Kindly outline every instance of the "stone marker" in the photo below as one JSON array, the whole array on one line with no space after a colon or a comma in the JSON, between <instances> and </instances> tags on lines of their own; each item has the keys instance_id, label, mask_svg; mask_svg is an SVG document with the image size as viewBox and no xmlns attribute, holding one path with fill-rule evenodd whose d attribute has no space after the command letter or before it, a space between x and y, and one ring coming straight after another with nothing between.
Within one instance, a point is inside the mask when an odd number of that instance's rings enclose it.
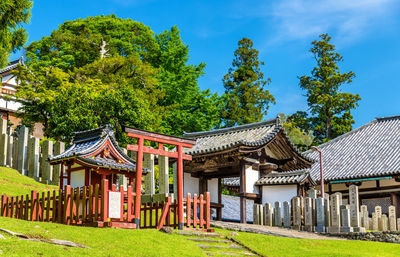
<instances>
[{"instance_id":1,"label":"stone marker","mask_svg":"<svg viewBox=\"0 0 400 257\"><path fill-rule=\"evenodd\" d=\"M52 184L55 185L59 185L60 180L61 164L58 164L53 166L53 173ZM57 141L54 145L54 154L55 156L60 154L64 152L65 150L65 144L66 143ZM126 190L126 186L124 186L124 190ZM123 177L125 176L120 176ZM124 150L126 150L125 148Z\"/></svg>"},{"instance_id":2,"label":"stone marker","mask_svg":"<svg viewBox=\"0 0 400 257\"><path fill-rule=\"evenodd\" d=\"M387 230L388 232L388 218L386 214L382 214L381 223L382 231L386 232Z\"/></svg>"},{"instance_id":3,"label":"stone marker","mask_svg":"<svg viewBox=\"0 0 400 257\"><path fill-rule=\"evenodd\" d=\"M329 194L325 193L324 196L324 201L325 217L325 224L326 228L330 227L331 225L331 220L330 215L331 217L330 211L331 213L330 209L330 205Z\"/></svg>"},{"instance_id":4,"label":"stone marker","mask_svg":"<svg viewBox=\"0 0 400 257\"><path fill-rule=\"evenodd\" d=\"M264 225L264 220L263 215L264 211L263 210L263 206L262 204L258 204L258 211L259 215L258 220L259 225Z\"/></svg>"},{"instance_id":5,"label":"stone marker","mask_svg":"<svg viewBox=\"0 0 400 257\"><path fill-rule=\"evenodd\" d=\"M300 197L295 197L293 198L292 199L292 209L293 213L292 214L293 218L293 222L292 229L299 230L301 229L302 212L302 208L301 203L302 202Z\"/></svg>"},{"instance_id":6,"label":"stone marker","mask_svg":"<svg viewBox=\"0 0 400 257\"><path fill-rule=\"evenodd\" d=\"M254 204L253 207L253 224L258 225L259 225L259 213L258 213L259 211L258 204Z\"/></svg>"},{"instance_id":7,"label":"stone marker","mask_svg":"<svg viewBox=\"0 0 400 257\"><path fill-rule=\"evenodd\" d=\"M318 232L325 232L325 214L324 199L320 197L319 197L315 200L316 202L316 224L315 231Z\"/></svg>"},{"instance_id":8,"label":"stone marker","mask_svg":"<svg viewBox=\"0 0 400 257\"><path fill-rule=\"evenodd\" d=\"M360 209L361 211L361 226L365 228L367 231L369 228L369 220L368 209L366 205L361 205Z\"/></svg>"},{"instance_id":9,"label":"stone marker","mask_svg":"<svg viewBox=\"0 0 400 257\"><path fill-rule=\"evenodd\" d=\"M400 218L397 218L397 231L400 231Z\"/></svg>"},{"instance_id":10,"label":"stone marker","mask_svg":"<svg viewBox=\"0 0 400 257\"><path fill-rule=\"evenodd\" d=\"M48 156L49 157L53 155L53 141L48 140L44 140L42 144L41 150L42 154L40 161L41 178L41 182L45 184L50 184L52 176L53 166L49 164L48 160Z\"/></svg>"},{"instance_id":11,"label":"stone marker","mask_svg":"<svg viewBox=\"0 0 400 257\"><path fill-rule=\"evenodd\" d=\"M13 141L14 137L13 136L9 136L8 139L7 156L7 165L8 167L12 167L13 159Z\"/></svg>"},{"instance_id":12,"label":"stone marker","mask_svg":"<svg viewBox=\"0 0 400 257\"><path fill-rule=\"evenodd\" d=\"M21 174L26 175L27 164L26 160L27 158L28 142L29 134L29 130L27 127L23 126L19 129L18 146L17 169Z\"/></svg>"},{"instance_id":13,"label":"stone marker","mask_svg":"<svg viewBox=\"0 0 400 257\"><path fill-rule=\"evenodd\" d=\"M330 210L331 220L331 225L332 226L328 227L328 232L336 233L340 232L341 221L340 220L340 199L338 194L334 194L330 196L331 200L330 201L330 206L331 212Z\"/></svg>"},{"instance_id":14,"label":"stone marker","mask_svg":"<svg viewBox=\"0 0 400 257\"><path fill-rule=\"evenodd\" d=\"M13 137L13 141L12 156L12 167L13 169L17 169L18 165L18 137Z\"/></svg>"},{"instance_id":15,"label":"stone marker","mask_svg":"<svg viewBox=\"0 0 400 257\"><path fill-rule=\"evenodd\" d=\"M313 199L309 197L306 197L304 200L304 221L305 227L303 228L307 231L312 232L314 231L313 216L313 208L312 201Z\"/></svg>"},{"instance_id":16,"label":"stone marker","mask_svg":"<svg viewBox=\"0 0 400 257\"><path fill-rule=\"evenodd\" d=\"M176 198L177 196L177 162L175 162L172 164L173 176L173 192Z\"/></svg>"},{"instance_id":17,"label":"stone marker","mask_svg":"<svg viewBox=\"0 0 400 257\"><path fill-rule=\"evenodd\" d=\"M281 208L281 203L277 201L276 203L275 201L274 214L274 225L280 227L282 226Z\"/></svg>"},{"instance_id":18,"label":"stone marker","mask_svg":"<svg viewBox=\"0 0 400 257\"><path fill-rule=\"evenodd\" d=\"M341 205L341 219L342 225L340 231L343 232L353 232L353 229L350 224L351 224L350 217L350 209L347 207L349 206Z\"/></svg>"},{"instance_id":19,"label":"stone marker","mask_svg":"<svg viewBox=\"0 0 400 257\"><path fill-rule=\"evenodd\" d=\"M378 219L376 212L373 212L372 215L371 224L372 222L371 230L377 231L379 230Z\"/></svg>"},{"instance_id":20,"label":"stone marker","mask_svg":"<svg viewBox=\"0 0 400 257\"><path fill-rule=\"evenodd\" d=\"M38 171L39 165L39 145L40 141L39 138L34 137L30 137L28 141L28 177L37 179L39 175L39 169Z\"/></svg>"},{"instance_id":21,"label":"stone marker","mask_svg":"<svg viewBox=\"0 0 400 257\"><path fill-rule=\"evenodd\" d=\"M8 128L7 120L2 118L0 120L0 135L5 134L7 134L7 126Z\"/></svg>"},{"instance_id":22,"label":"stone marker","mask_svg":"<svg viewBox=\"0 0 400 257\"><path fill-rule=\"evenodd\" d=\"M266 203L264 206L263 211L264 209L264 224L267 226L272 226L273 224L273 209L271 205L272 204Z\"/></svg>"},{"instance_id":23,"label":"stone marker","mask_svg":"<svg viewBox=\"0 0 400 257\"><path fill-rule=\"evenodd\" d=\"M315 189L314 188L310 188L308 191L308 197L315 199L316 199L317 195L317 193Z\"/></svg>"},{"instance_id":24,"label":"stone marker","mask_svg":"<svg viewBox=\"0 0 400 257\"><path fill-rule=\"evenodd\" d=\"M8 148L8 141L9 135L5 134L0 134L0 166L7 166L7 160Z\"/></svg>"},{"instance_id":25,"label":"stone marker","mask_svg":"<svg viewBox=\"0 0 400 257\"><path fill-rule=\"evenodd\" d=\"M382 231L382 220L381 222L382 216L382 210L381 206L375 206L375 212L377 219L378 229L376 230Z\"/></svg>"},{"instance_id":26,"label":"stone marker","mask_svg":"<svg viewBox=\"0 0 400 257\"><path fill-rule=\"evenodd\" d=\"M365 232L365 229L360 226L360 220L359 205L359 201L358 186L354 185L350 185L349 190L350 213L350 218L351 222L350 224L353 229L354 232Z\"/></svg>"},{"instance_id":27,"label":"stone marker","mask_svg":"<svg viewBox=\"0 0 400 257\"><path fill-rule=\"evenodd\" d=\"M395 206L392 205L388 207L389 223L389 229L390 231L394 231L398 230L396 228L396 210Z\"/></svg>"},{"instance_id":28,"label":"stone marker","mask_svg":"<svg viewBox=\"0 0 400 257\"><path fill-rule=\"evenodd\" d=\"M165 193L169 193L169 162L168 157L162 156L158 156L159 176L159 192L164 194ZM168 148L164 148L164 150L168 150Z\"/></svg>"},{"instance_id":29,"label":"stone marker","mask_svg":"<svg viewBox=\"0 0 400 257\"><path fill-rule=\"evenodd\" d=\"M145 176L145 194L149 194L151 195L155 194L155 186L154 167L154 155L152 154L143 153L144 158L143 163L143 167L148 169L149 171L150 172L146 175Z\"/></svg>"},{"instance_id":30,"label":"stone marker","mask_svg":"<svg viewBox=\"0 0 400 257\"><path fill-rule=\"evenodd\" d=\"M284 201L283 204L283 226L286 228L290 228L291 224L290 219L291 221L290 216L290 207L288 202L286 201Z\"/></svg>"}]
</instances>

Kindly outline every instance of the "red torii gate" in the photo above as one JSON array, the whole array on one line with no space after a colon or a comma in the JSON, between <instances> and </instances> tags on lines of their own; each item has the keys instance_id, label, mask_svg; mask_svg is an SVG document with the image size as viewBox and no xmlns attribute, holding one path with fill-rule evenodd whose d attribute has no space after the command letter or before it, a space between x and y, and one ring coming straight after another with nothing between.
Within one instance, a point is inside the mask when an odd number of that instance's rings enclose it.
<instances>
[{"instance_id":1,"label":"red torii gate","mask_svg":"<svg viewBox=\"0 0 400 257\"><path fill-rule=\"evenodd\" d=\"M136 166L137 170L136 177L136 189L135 212L135 217L136 228L139 228L140 224L141 194L142 169L143 163L143 153L146 153L173 158L177 158L177 187L178 193L177 197L178 201L178 228L183 229L184 218L183 217L183 160L192 160L192 156L183 153L183 147L192 148L196 141L173 136L170 136L148 131L125 127L125 131L128 137L130 137L138 139L138 145L127 145L127 150L136 151L137 153L137 162ZM158 143L158 149L156 149L144 146L144 140L150 141ZM176 146L177 151L174 152L163 150L163 144L173 145Z\"/></svg>"}]
</instances>

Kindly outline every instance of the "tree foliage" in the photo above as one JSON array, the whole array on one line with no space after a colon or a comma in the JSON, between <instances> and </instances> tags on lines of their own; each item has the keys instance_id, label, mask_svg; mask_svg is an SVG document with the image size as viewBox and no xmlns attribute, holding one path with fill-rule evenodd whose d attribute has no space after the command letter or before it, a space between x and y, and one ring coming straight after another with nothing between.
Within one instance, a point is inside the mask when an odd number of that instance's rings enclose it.
<instances>
[{"instance_id":1,"label":"tree foliage","mask_svg":"<svg viewBox=\"0 0 400 257\"><path fill-rule=\"evenodd\" d=\"M270 78L264 79L264 75L260 67L265 64L259 61L259 51L253 48L253 43L249 38L244 38L238 41L238 49L235 50L234 55L235 57L232 63L232 67L228 71L223 80L225 91L223 98L225 105L221 115L223 124L228 127L238 125L261 121L266 114L270 104L275 102L274 98L265 87L267 85L271 82Z\"/></svg>"},{"instance_id":2,"label":"tree foliage","mask_svg":"<svg viewBox=\"0 0 400 257\"><path fill-rule=\"evenodd\" d=\"M314 138L313 134L311 130L301 129L300 128L296 126L294 122L292 122L293 116L287 116L283 114L280 114L279 116L282 124L287 135L295 146L302 151L306 151L310 147L313 142Z\"/></svg>"},{"instance_id":3,"label":"tree foliage","mask_svg":"<svg viewBox=\"0 0 400 257\"><path fill-rule=\"evenodd\" d=\"M0 3L0 68L4 67L7 64L10 53L20 49L26 43L27 39L27 33L25 29L21 27L21 23L28 23L30 19L31 15L30 10L32 7L32 1L28 0L2 0Z\"/></svg>"},{"instance_id":4,"label":"tree foliage","mask_svg":"<svg viewBox=\"0 0 400 257\"><path fill-rule=\"evenodd\" d=\"M355 76L354 72L350 71L346 73L342 73L339 68L338 63L343 61L343 57L339 53L335 52L335 46L330 43L331 37L327 34L322 34L319 41L313 41L310 51L314 56L318 66L313 69L310 76L300 76L300 87L306 91L307 101L309 109L309 114L305 112L298 112L289 119L298 127L305 130L313 130L315 138L314 144L320 144L352 130L352 125L354 122L351 110L356 108L361 97L357 94L346 93L342 92L342 86L351 83Z\"/></svg>"},{"instance_id":5,"label":"tree foliage","mask_svg":"<svg viewBox=\"0 0 400 257\"><path fill-rule=\"evenodd\" d=\"M25 122L44 122L47 135L58 138L62 135L71 135L71 131L96 127L110 122L116 126L117 130L124 125L178 135L185 131L196 131L212 128L218 121L219 96L200 90L196 80L203 74L205 64L189 65L189 47L182 42L179 31L175 26L156 36L149 27L139 22L110 15L91 17L66 22L48 36L27 46L27 64L36 77L24 76L29 81L43 81L41 86L36 83L23 85L18 96L25 100L23 108L26 115ZM45 104L49 110L45 115L35 108L39 104ZM101 58L100 49L105 46L107 53L107 58ZM51 77L65 80L60 86ZM37 95L42 89L47 95ZM68 90L62 94L57 94L58 90ZM91 109L86 114L85 108ZM66 101L65 105L57 104Z\"/></svg>"}]
</instances>

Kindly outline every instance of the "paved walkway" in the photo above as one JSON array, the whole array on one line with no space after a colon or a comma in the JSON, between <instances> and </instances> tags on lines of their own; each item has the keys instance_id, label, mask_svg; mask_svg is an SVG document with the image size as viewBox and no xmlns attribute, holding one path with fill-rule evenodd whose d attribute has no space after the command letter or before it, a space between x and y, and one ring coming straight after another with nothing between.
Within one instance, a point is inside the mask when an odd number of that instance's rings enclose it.
<instances>
[{"instance_id":1,"label":"paved walkway","mask_svg":"<svg viewBox=\"0 0 400 257\"><path fill-rule=\"evenodd\" d=\"M226 222L220 221L211 221L210 224L215 227L229 230L254 233L277 236L293 238L310 239L335 240L345 240L345 239L337 237L324 236L316 233L307 232L288 229L277 227L273 227L257 225Z\"/></svg>"}]
</instances>

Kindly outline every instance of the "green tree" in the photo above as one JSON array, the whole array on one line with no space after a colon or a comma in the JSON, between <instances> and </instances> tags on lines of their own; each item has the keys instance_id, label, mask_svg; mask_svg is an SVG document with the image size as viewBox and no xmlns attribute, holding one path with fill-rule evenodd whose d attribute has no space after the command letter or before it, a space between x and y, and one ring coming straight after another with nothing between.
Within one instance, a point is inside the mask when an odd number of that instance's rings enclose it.
<instances>
[{"instance_id":1,"label":"green tree","mask_svg":"<svg viewBox=\"0 0 400 257\"><path fill-rule=\"evenodd\" d=\"M290 139L293 144L302 151L306 151L310 147L313 142L314 138L312 131L304 129L300 129L296 124L297 123L292 122L292 119L294 119L295 115L289 116L283 115L285 114L280 114L279 117L280 117L280 121L282 124L284 128L285 132Z\"/></svg>"},{"instance_id":2,"label":"green tree","mask_svg":"<svg viewBox=\"0 0 400 257\"><path fill-rule=\"evenodd\" d=\"M320 144L352 130L352 125L354 122L351 110L356 108L361 97L357 94L346 93L342 92L342 86L351 83L355 76L354 72L341 73L339 68L338 63L343 61L343 57L339 53L335 52L335 46L330 43L331 37L327 34L322 34L319 41L313 41L310 51L314 56L318 66L313 69L310 76L300 76L300 86L306 93L310 116L303 112L298 112L291 120L299 127L306 130L313 129L315 138L314 144ZM300 118L297 122L295 118Z\"/></svg>"},{"instance_id":3,"label":"green tree","mask_svg":"<svg viewBox=\"0 0 400 257\"><path fill-rule=\"evenodd\" d=\"M270 104L275 103L275 99L265 87L267 85L271 82L270 78L264 79L264 75L260 68L265 63L259 61L259 51L253 48L253 43L250 39L244 38L238 42L238 48L234 53L235 58L232 63L232 67L228 71L223 80L225 91L223 98L225 105L221 115L223 125L228 127L238 125L261 121L266 114Z\"/></svg>"},{"instance_id":4,"label":"green tree","mask_svg":"<svg viewBox=\"0 0 400 257\"><path fill-rule=\"evenodd\" d=\"M0 3L0 68L4 67L7 64L10 53L20 49L26 43L27 39L27 33L25 29L21 27L21 23L28 23L30 19L31 15L30 10L32 7L32 1L28 0L2 0Z\"/></svg>"}]
</instances>

